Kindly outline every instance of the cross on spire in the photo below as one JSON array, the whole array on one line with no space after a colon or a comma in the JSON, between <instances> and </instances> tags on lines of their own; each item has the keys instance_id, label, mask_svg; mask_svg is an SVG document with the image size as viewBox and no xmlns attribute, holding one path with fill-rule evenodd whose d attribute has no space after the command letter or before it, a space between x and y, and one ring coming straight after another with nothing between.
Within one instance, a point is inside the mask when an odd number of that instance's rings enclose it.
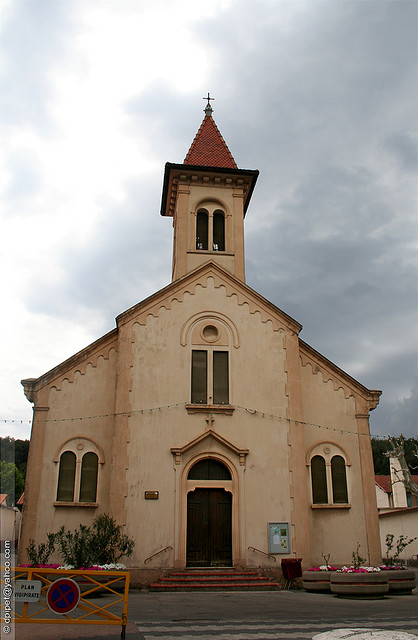
<instances>
[{"instance_id":1,"label":"cross on spire","mask_svg":"<svg viewBox=\"0 0 418 640\"><path fill-rule=\"evenodd\" d=\"M204 111L207 116L211 116L213 110L210 103L211 100L215 100L215 98L211 98L210 95L209 91L207 97L202 98L202 99L207 100L207 104L204 110Z\"/></svg>"}]
</instances>

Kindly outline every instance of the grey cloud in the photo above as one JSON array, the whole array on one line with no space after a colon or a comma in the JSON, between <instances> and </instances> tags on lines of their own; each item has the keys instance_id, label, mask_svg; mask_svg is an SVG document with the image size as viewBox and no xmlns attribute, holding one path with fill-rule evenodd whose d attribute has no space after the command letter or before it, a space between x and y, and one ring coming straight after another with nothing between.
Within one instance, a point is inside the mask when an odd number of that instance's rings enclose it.
<instances>
[{"instance_id":1,"label":"grey cloud","mask_svg":"<svg viewBox=\"0 0 418 640\"><path fill-rule=\"evenodd\" d=\"M35 2L17 0L8 6L3 19L1 46L3 63L2 92L2 117L3 125L32 126L36 129L42 129L44 133L50 131L53 124L48 108L48 97L52 90L50 73L52 68L59 69L60 64L64 63L66 56L71 54L70 38L74 24L72 3L52 0L39 0Z\"/></svg>"},{"instance_id":2,"label":"grey cloud","mask_svg":"<svg viewBox=\"0 0 418 640\"><path fill-rule=\"evenodd\" d=\"M159 81L124 104L130 133L145 143L150 159L162 164L157 173L126 186L125 201L118 207L104 203L101 219L89 244L61 247L59 265L67 275L59 286L44 280L26 299L31 310L59 315L96 313L98 334L113 327L113 317L170 281L172 222L158 216L164 161L182 162L203 117L203 96L208 89L216 97L214 117L239 167L260 169L261 173L246 220L247 283L304 325L301 337L367 386L384 389L381 404L372 415L373 433L411 432L417 422L416 392L411 394L416 375L417 347L415 338L417 277L412 242L416 237L415 197L416 73L416 2L275 2L235 2L214 18L196 22L193 35L205 45L205 55L212 65L205 92L196 96L187 91L187 73L177 69L181 90ZM42 64L46 49L41 47L33 62L23 62L22 81L30 72L32 64ZM41 75L41 85L27 91L36 103L41 91L49 91L47 76ZM56 14L58 39L71 28L71 20L60 23L63 2ZM48 12L45 26L37 25L37 37L50 27L52 15ZM25 91L18 95L17 106L25 117ZM59 57L67 51L55 42ZM18 60L18 47L11 46Z\"/></svg>"},{"instance_id":3,"label":"grey cloud","mask_svg":"<svg viewBox=\"0 0 418 640\"><path fill-rule=\"evenodd\" d=\"M412 174L415 179L418 167L418 158L417 135L412 135L406 132L398 131L387 136L384 141L384 148L391 153L395 157L399 164L401 169Z\"/></svg>"},{"instance_id":4,"label":"grey cloud","mask_svg":"<svg viewBox=\"0 0 418 640\"><path fill-rule=\"evenodd\" d=\"M95 331L99 334L114 328L114 317L170 282L172 219L162 218L159 213L159 181L153 179L149 184L145 180L126 185L124 202L103 207L100 218L87 243L82 245L71 242L60 248L54 264L65 274L57 283L55 278L47 276L42 282L38 276L36 289L32 288L32 282L28 282L25 300L28 310L58 317L77 314L79 318L93 314L96 322Z\"/></svg>"}]
</instances>

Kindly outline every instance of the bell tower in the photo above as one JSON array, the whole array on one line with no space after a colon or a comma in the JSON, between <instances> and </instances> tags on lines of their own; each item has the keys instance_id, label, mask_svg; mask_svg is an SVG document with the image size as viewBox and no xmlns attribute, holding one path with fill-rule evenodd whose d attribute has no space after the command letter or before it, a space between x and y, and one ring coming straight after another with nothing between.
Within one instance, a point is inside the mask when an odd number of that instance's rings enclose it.
<instances>
[{"instance_id":1,"label":"bell tower","mask_svg":"<svg viewBox=\"0 0 418 640\"><path fill-rule=\"evenodd\" d=\"M258 175L258 170L239 169L212 116L213 110L210 103L212 99L208 93L204 119L182 164L166 163L165 169L161 209L161 216L172 216L174 231L172 281L176 280L208 261L214 261L241 280L245 282L244 229L244 219Z\"/></svg>"}]
</instances>

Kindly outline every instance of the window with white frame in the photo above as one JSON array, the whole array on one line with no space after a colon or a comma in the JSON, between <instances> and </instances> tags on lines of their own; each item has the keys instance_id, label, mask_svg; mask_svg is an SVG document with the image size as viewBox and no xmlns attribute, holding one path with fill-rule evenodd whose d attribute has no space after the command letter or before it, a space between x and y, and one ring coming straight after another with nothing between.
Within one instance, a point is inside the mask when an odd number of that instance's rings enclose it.
<instances>
[{"instance_id":1,"label":"window with white frame","mask_svg":"<svg viewBox=\"0 0 418 640\"><path fill-rule=\"evenodd\" d=\"M58 473L56 497L56 503L87 504L95 504L97 499L99 456L95 446L89 441L82 442L78 439L68 443L62 451L57 461L59 462Z\"/></svg>"},{"instance_id":2,"label":"window with white frame","mask_svg":"<svg viewBox=\"0 0 418 640\"><path fill-rule=\"evenodd\" d=\"M335 444L317 446L311 453L309 462L312 498L313 505L345 505L349 504L348 495L347 472L347 463L343 453Z\"/></svg>"}]
</instances>

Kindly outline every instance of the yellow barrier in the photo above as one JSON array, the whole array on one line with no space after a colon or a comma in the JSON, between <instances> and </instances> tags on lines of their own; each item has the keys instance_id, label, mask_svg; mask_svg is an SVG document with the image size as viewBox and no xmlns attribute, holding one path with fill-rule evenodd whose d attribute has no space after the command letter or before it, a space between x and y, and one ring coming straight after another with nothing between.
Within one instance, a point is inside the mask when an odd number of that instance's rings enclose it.
<instances>
[{"instance_id":1,"label":"yellow barrier","mask_svg":"<svg viewBox=\"0 0 418 640\"><path fill-rule=\"evenodd\" d=\"M29 567L25 568L16 567L12 569L9 583L11 587L22 586L20 582L16 586L16 581L41 581L41 592L39 600L30 602L25 600L18 602L12 598L11 622L20 623L57 624L91 624L121 625L121 640L125 640L128 608L129 572L121 571L41 569ZM89 598L102 596L105 603L101 606L92 602ZM71 609L72 605L76 604L75 608Z\"/></svg>"}]
</instances>

